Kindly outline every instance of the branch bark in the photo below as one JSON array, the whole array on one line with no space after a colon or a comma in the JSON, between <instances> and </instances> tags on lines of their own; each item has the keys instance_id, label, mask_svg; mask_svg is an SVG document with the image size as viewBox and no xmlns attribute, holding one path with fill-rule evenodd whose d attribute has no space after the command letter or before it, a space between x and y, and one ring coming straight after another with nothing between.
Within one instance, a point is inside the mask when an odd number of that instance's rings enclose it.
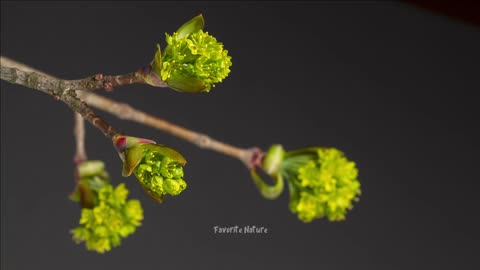
<instances>
[{"instance_id":1,"label":"branch bark","mask_svg":"<svg viewBox=\"0 0 480 270\"><path fill-rule=\"evenodd\" d=\"M98 74L83 79L75 80L64 80L65 86L71 89L74 89L78 91L92 91L103 88L107 91L111 91L115 87L131 84L138 83L145 83L145 82L138 72L134 72L126 74L118 75L108 75Z\"/></svg>"},{"instance_id":2,"label":"branch bark","mask_svg":"<svg viewBox=\"0 0 480 270\"><path fill-rule=\"evenodd\" d=\"M163 119L149 114L132 107L128 104L115 101L88 91L81 91L76 91L76 96L91 106L114 115L121 119L133 121L142 124L147 125L185 140L201 148L212 150L238 159L242 162L249 168L259 166L265 153L257 147L247 148L240 148L214 139L205 134L193 131L181 126L174 124ZM1 61L2 66L15 67L24 71L34 72L38 74L45 75L55 79L55 77L18 62L2 56Z\"/></svg>"},{"instance_id":3,"label":"branch bark","mask_svg":"<svg viewBox=\"0 0 480 270\"><path fill-rule=\"evenodd\" d=\"M125 103L121 103L92 93L82 92L78 95L87 103L91 106L110 113L121 119L133 121L142 124L147 125L185 140L201 148L215 151L237 158L249 167L253 167L252 160L257 159L257 156L262 155L262 151L257 147L246 149L236 147L213 139L207 135L202 133L196 132L175 124L163 119L146 113L137 109L136 109Z\"/></svg>"},{"instance_id":4,"label":"branch bark","mask_svg":"<svg viewBox=\"0 0 480 270\"><path fill-rule=\"evenodd\" d=\"M76 151L74 159L75 164L79 164L87 160L87 156L85 148L85 126L83 117L79 114L78 113L74 113L74 133L76 144Z\"/></svg>"},{"instance_id":5,"label":"branch bark","mask_svg":"<svg viewBox=\"0 0 480 270\"><path fill-rule=\"evenodd\" d=\"M80 114L94 126L98 128L107 137L111 138L118 133L105 121L94 113L86 104L78 98L76 93L66 81L44 74L33 72L29 72L18 69L5 66L2 57L1 75L1 79L9 82L13 84L17 84L41 91L50 95L57 100L61 100L66 104L74 111Z\"/></svg>"}]
</instances>

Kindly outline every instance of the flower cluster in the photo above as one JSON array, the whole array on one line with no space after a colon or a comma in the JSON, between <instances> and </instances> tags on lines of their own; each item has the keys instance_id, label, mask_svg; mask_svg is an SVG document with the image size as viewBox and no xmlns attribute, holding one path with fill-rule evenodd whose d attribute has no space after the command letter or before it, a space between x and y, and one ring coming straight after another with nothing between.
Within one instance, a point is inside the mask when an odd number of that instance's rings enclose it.
<instances>
[{"instance_id":1,"label":"flower cluster","mask_svg":"<svg viewBox=\"0 0 480 270\"><path fill-rule=\"evenodd\" d=\"M263 161L262 168L266 173L280 181L284 179L288 182L290 193L290 209L302 222L308 222L325 217L332 221L337 221L344 220L346 215L347 211L353 207L352 202L357 200L361 192L360 187L360 183L357 178L358 172L354 162L348 160L340 150L333 148L314 147L287 152L286 153L281 145L273 145L267 153ZM269 186L261 180L254 177L254 182L259 188L263 196L269 199L277 198L280 195L281 189L277 189L274 197L265 196L273 193L267 193L266 191L273 190L274 186ZM280 186L277 182L276 186Z\"/></svg>"},{"instance_id":2,"label":"flower cluster","mask_svg":"<svg viewBox=\"0 0 480 270\"><path fill-rule=\"evenodd\" d=\"M174 196L179 194L186 189L187 184L183 179L184 174L183 167L186 163L185 158L175 150L165 146L159 145L152 141L145 139L128 136L119 136L113 137L113 142L123 161L123 175L128 176L134 173L139 182L147 194L155 200L161 203L166 194Z\"/></svg>"},{"instance_id":3,"label":"flower cluster","mask_svg":"<svg viewBox=\"0 0 480 270\"><path fill-rule=\"evenodd\" d=\"M309 222L315 219L326 217L331 221L335 221L344 220L347 210L353 208L352 201L357 200L360 193L360 184L357 179L358 171L355 166L354 162L347 160L342 152L333 148L318 148L312 160L298 164L294 176L290 178L291 199L290 204L290 208L292 212L298 214L299 219L305 222Z\"/></svg>"},{"instance_id":4,"label":"flower cluster","mask_svg":"<svg viewBox=\"0 0 480 270\"><path fill-rule=\"evenodd\" d=\"M223 49L223 44L217 41L216 38L201 30L191 34L183 38L179 38L178 32L171 35L166 34L166 40L168 45L163 55L162 62L161 77L169 86L174 87L176 82L179 78L194 78L200 80L205 88L201 90L208 92L215 83L221 82L229 74L232 63L228 51Z\"/></svg>"},{"instance_id":5,"label":"flower cluster","mask_svg":"<svg viewBox=\"0 0 480 270\"><path fill-rule=\"evenodd\" d=\"M160 200L162 200L164 195L168 194L173 195L178 195L186 188L187 184L182 178L184 174L182 165L178 162L177 162L155 150L147 149L145 152L144 156L137 167L135 168L134 173L142 185L151 196Z\"/></svg>"},{"instance_id":6,"label":"flower cluster","mask_svg":"<svg viewBox=\"0 0 480 270\"><path fill-rule=\"evenodd\" d=\"M113 247L120 245L122 239L135 232L137 226L140 226L143 219L143 210L139 200L127 200L128 194L128 190L123 183L114 188L109 182L108 175L104 169L104 164L100 161L86 161L78 165L78 183L74 192L70 197L71 200L80 202L82 207L81 216L79 226L72 230L73 240L77 243L85 242L87 250L91 250L100 253L108 251Z\"/></svg>"},{"instance_id":7,"label":"flower cluster","mask_svg":"<svg viewBox=\"0 0 480 270\"><path fill-rule=\"evenodd\" d=\"M160 45L157 45L157 51L149 69L140 72L144 78L145 82L155 86L160 86L164 84L177 91L195 93L203 91L207 92L218 83L227 77L230 72L230 67L232 66L231 57L223 47L223 43L219 42L216 38L203 31L204 20L202 15L198 15L183 25L175 32L171 35L166 33L166 41L167 45L163 53L161 52Z\"/></svg>"},{"instance_id":8,"label":"flower cluster","mask_svg":"<svg viewBox=\"0 0 480 270\"><path fill-rule=\"evenodd\" d=\"M72 230L73 237L74 241L78 243L85 242L87 249L102 253L109 250L113 247L120 245L122 239L135 232L137 226L141 225L143 218L143 211L139 200L127 200L128 192L123 183L114 188L108 183L98 191L98 204L91 209L83 208L81 213L80 226Z\"/></svg>"}]
</instances>

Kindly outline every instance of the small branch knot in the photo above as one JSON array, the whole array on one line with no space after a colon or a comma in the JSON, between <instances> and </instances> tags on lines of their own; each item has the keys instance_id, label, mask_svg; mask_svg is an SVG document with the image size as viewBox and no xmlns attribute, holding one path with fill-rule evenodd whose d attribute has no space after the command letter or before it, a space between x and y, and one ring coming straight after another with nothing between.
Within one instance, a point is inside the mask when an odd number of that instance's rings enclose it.
<instances>
[{"instance_id":1,"label":"small branch knot","mask_svg":"<svg viewBox=\"0 0 480 270\"><path fill-rule=\"evenodd\" d=\"M11 70L11 77L9 81L12 83L16 83L17 79L18 79L17 70L13 68Z\"/></svg>"},{"instance_id":2,"label":"small branch knot","mask_svg":"<svg viewBox=\"0 0 480 270\"><path fill-rule=\"evenodd\" d=\"M194 143L199 147L201 148L205 148L209 145L211 141L210 137L209 137L206 135L200 134L202 135L199 135L197 139L196 139Z\"/></svg>"},{"instance_id":3,"label":"small branch knot","mask_svg":"<svg viewBox=\"0 0 480 270\"><path fill-rule=\"evenodd\" d=\"M27 86L31 88L37 89L38 81L39 81L38 74L34 72L31 72L27 77Z\"/></svg>"},{"instance_id":4,"label":"small branch knot","mask_svg":"<svg viewBox=\"0 0 480 270\"><path fill-rule=\"evenodd\" d=\"M103 80L103 76L104 78L103 74L96 74L94 78L95 78L96 82L97 81Z\"/></svg>"},{"instance_id":5,"label":"small branch knot","mask_svg":"<svg viewBox=\"0 0 480 270\"><path fill-rule=\"evenodd\" d=\"M113 84L111 82L107 81L103 84L105 90L108 92L114 91L113 90Z\"/></svg>"},{"instance_id":6,"label":"small branch knot","mask_svg":"<svg viewBox=\"0 0 480 270\"><path fill-rule=\"evenodd\" d=\"M256 147L250 149L251 155L249 163L247 165L248 168L251 169L258 167L259 168L263 168L263 161L265 154L260 148Z\"/></svg>"}]
</instances>

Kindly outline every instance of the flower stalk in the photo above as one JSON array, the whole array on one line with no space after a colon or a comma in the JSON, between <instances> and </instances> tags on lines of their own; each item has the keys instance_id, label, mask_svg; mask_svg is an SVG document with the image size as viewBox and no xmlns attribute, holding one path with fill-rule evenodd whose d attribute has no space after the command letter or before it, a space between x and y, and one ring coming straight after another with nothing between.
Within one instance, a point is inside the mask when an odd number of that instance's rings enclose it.
<instances>
[{"instance_id":1,"label":"flower stalk","mask_svg":"<svg viewBox=\"0 0 480 270\"><path fill-rule=\"evenodd\" d=\"M74 134L76 145L76 149L74 159L75 164L79 164L87 160L87 156L85 148L85 126L83 117L79 114L78 113L74 113Z\"/></svg>"},{"instance_id":2,"label":"flower stalk","mask_svg":"<svg viewBox=\"0 0 480 270\"><path fill-rule=\"evenodd\" d=\"M87 160L87 156L85 148L85 129L84 120L80 114L74 112L75 118L74 134L76 144L75 159L75 187L68 199L79 203L81 210L81 217L78 226L70 231L72 235L72 239L78 244L84 242L87 250L94 251L98 253L104 253L108 251L112 248L120 245L122 239L135 232L137 227L140 226L143 219L143 210L140 201L136 200L127 200L128 190L123 183L114 188L110 183L110 178L108 173L105 169L105 164L99 160Z\"/></svg>"}]
</instances>

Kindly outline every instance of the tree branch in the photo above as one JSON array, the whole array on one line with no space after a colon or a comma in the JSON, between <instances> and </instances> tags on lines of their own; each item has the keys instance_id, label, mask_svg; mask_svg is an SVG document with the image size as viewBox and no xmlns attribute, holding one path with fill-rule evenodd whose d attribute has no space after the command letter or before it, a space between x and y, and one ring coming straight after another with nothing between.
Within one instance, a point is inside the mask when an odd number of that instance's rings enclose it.
<instances>
[{"instance_id":1,"label":"tree branch","mask_svg":"<svg viewBox=\"0 0 480 270\"><path fill-rule=\"evenodd\" d=\"M76 145L76 151L74 159L75 164L79 164L87 160L87 156L85 148L85 126L83 117L79 114L78 113L74 113L74 133Z\"/></svg>"},{"instance_id":2,"label":"tree branch","mask_svg":"<svg viewBox=\"0 0 480 270\"><path fill-rule=\"evenodd\" d=\"M257 148L243 149L213 139L207 135L193 131L141 111L136 109L125 103L121 103L92 93L83 92L78 94L85 102L94 107L110 113L121 119L132 121L147 125L175 136L183 139L202 148L212 150L218 152L237 158L249 167L253 167L252 160L258 158L257 156L261 154L261 150Z\"/></svg>"},{"instance_id":3,"label":"tree branch","mask_svg":"<svg viewBox=\"0 0 480 270\"><path fill-rule=\"evenodd\" d=\"M94 126L101 130L105 136L111 138L118 133L105 121L98 116L82 101L78 98L74 89L70 88L65 80L58 79L48 75L34 72L28 72L15 68L4 66L3 56L2 58L1 65L1 79L9 82L13 84L18 84L41 91L50 95L57 100L61 100L66 104L74 111L80 114Z\"/></svg>"},{"instance_id":4,"label":"tree branch","mask_svg":"<svg viewBox=\"0 0 480 270\"><path fill-rule=\"evenodd\" d=\"M91 91L104 88L107 91L111 91L115 87L131 84L138 83L145 83L144 79L140 75L138 72L127 73L129 74L117 75L108 75L98 74L83 79L75 80L64 80L64 83L68 88L77 90L78 91Z\"/></svg>"},{"instance_id":5,"label":"tree branch","mask_svg":"<svg viewBox=\"0 0 480 270\"><path fill-rule=\"evenodd\" d=\"M204 134L193 131L169 122L163 119L146 113L132 107L126 103L122 103L85 91L77 91L76 94L85 102L93 107L97 108L110 113L121 119L132 121L147 125L175 136L183 139L201 148L215 151L238 159L244 163L249 168L259 166L265 153L257 147L254 147L246 149L233 146L229 144L218 141ZM15 67L19 69L49 76L54 77L33 68L17 62L8 58L2 56L1 61L2 67L5 66Z\"/></svg>"}]
</instances>

